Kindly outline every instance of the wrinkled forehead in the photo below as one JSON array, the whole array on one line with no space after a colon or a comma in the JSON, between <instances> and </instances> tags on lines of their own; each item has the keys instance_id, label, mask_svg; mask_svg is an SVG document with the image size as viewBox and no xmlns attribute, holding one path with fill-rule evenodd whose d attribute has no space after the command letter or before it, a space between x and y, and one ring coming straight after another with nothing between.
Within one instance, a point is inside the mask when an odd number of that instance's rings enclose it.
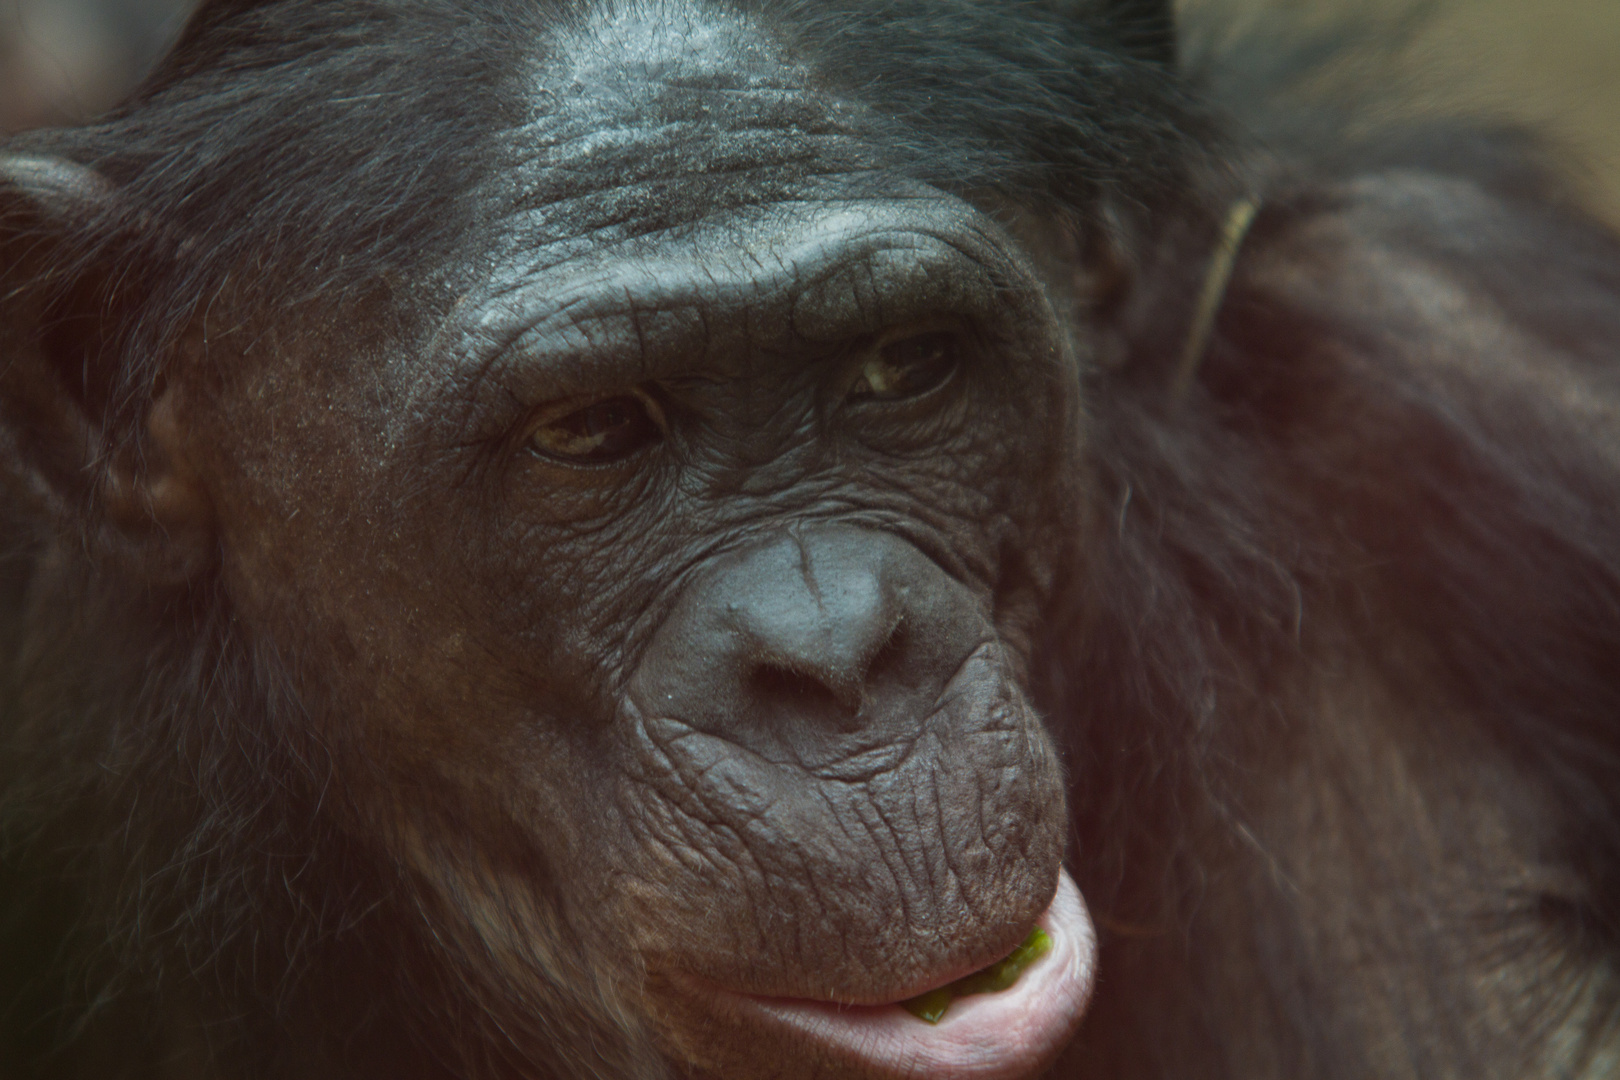
<instances>
[{"instance_id":1,"label":"wrinkled forehead","mask_svg":"<svg viewBox=\"0 0 1620 1080\"><path fill-rule=\"evenodd\" d=\"M574 17L559 24L550 39L550 66L553 72L583 87L606 90L653 81L737 89L792 86L796 66L786 58L783 42L769 34L758 16L700 0L608 0L578 6Z\"/></svg>"},{"instance_id":2,"label":"wrinkled forehead","mask_svg":"<svg viewBox=\"0 0 1620 1080\"><path fill-rule=\"evenodd\" d=\"M563 380L578 368L577 390L609 377L632 381L657 376L661 357L735 365L759 354L787 354L807 343L845 340L906 322L938 318L1048 325L1038 272L996 221L961 198L908 175L883 148L894 144L870 110L831 89L755 16L712 8L698 0L668 0L598 7L554 29L527 77L529 117L504 136L514 162L499 181L499 248L478 261L440 340L455 343L447 359L453 369L484 372L496 355L515 355Z\"/></svg>"},{"instance_id":3,"label":"wrinkled forehead","mask_svg":"<svg viewBox=\"0 0 1620 1080\"><path fill-rule=\"evenodd\" d=\"M553 31L520 92L528 94L529 118L507 138L515 161L508 193L514 212L528 217L534 241L591 235L599 240L629 237L687 224L737 207L871 189L883 164L876 122L870 111L825 88L758 17L713 7L698 0L653 1L589 7Z\"/></svg>"}]
</instances>

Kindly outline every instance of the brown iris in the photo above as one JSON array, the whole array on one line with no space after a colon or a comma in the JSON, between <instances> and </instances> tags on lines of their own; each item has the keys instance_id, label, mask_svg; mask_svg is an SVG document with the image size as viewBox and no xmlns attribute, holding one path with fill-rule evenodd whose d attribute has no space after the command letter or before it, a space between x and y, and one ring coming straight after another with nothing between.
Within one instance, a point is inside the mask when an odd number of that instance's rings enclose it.
<instances>
[{"instance_id":1,"label":"brown iris","mask_svg":"<svg viewBox=\"0 0 1620 1080\"><path fill-rule=\"evenodd\" d=\"M542 456L569 464L604 464L627 457L660 438L662 433L660 425L650 412L648 403L641 397L627 394L596 401L542 423L530 435L532 447Z\"/></svg>"},{"instance_id":2,"label":"brown iris","mask_svg":"<svg viewBox=\"0 0 1620 1080\"><path fill-rule=\"evenodd\" d=\"M895 400L921 395L943 384L955 370L959 362L958 336L948 331L934 331L908 336L879 345L864 360L850 394L852 400Z\"/></svg>"}]
</instances>

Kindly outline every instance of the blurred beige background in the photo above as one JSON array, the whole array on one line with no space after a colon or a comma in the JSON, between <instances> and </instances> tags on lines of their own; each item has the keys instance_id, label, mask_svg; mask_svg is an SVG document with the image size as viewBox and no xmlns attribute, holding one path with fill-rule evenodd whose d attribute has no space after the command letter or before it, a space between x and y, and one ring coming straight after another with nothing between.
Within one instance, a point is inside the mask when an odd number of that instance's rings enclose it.
<instances>
[{"instance_id":1,"label":"blurred beige background","mask_svg":"<svg viewBox=\"0 0 1620 1080\"><path fill-rule=\"evenodd\" d=\"M172 40L194 0L0 0L0 133L43 124L69 122L97 113L118 99L145 72Z\"/></svg>"},{"instance_id":2,"label":"blurred beige background","mask_svg":"<svg viewBox=\"0 0 1620 1080\"><path fill-rule=\"evenodd\" d=\"M1401 87L1419 108L1516 119L1550 138L1598 209L1620 226L1620 0L1179 0L1183 7L1259 10L1261 18L1294 17L1306 23L1351 14L1381 39L1403 43L1391 60L1399 69Z\"/></svg>"},{"instance_id":3,"label":"blurred beige background","mask_svg":"<svg viewBox=\"0 0 1620 1080\"><path fill-rule=\"evenodd\" d=\"M1620 0L1181 0L1187 7L1219 5L1221 11L1248 11L1251 17L1319 19L1326 13L1368 13L1388 19L1389 37L1412 35L1399 55L1402 69L1427 105L1520 117L1565 144L1595 201L1620 224ZM134 82L176 33L193 0L0 0L0 131L81 118L106 107ZM1392 11L1404 12L1406 21L1387 15Z\"/></svg>"}]
</instances>

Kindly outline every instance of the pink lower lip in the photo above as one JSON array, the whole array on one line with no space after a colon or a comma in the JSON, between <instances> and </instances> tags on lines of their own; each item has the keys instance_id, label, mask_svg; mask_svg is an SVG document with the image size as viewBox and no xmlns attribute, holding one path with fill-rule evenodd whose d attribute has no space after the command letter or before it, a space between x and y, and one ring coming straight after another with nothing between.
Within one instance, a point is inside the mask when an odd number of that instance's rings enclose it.
<instances>
[{"instance_id":1,"label":"pink lower lip","mask_svg":"<svg viewBox=\"0 0 1620 1080\"><path fill-rule=\"evenodd\" d=\"M1090 997L1095 975L1095 935L1077 887L1064 871L1053 904L1038 922L1052 940L1052 948L1005 991L956 999L941 1022L932 1026L895 1005L853 1007L813 1001L749 998L747 1002L784 1027L796 1030L851 1066L857 1074L927 1077L931 1080L1011 1080L1036 1074L1062 1049L1080 1021Z\"/></svg>"}]
</instances>

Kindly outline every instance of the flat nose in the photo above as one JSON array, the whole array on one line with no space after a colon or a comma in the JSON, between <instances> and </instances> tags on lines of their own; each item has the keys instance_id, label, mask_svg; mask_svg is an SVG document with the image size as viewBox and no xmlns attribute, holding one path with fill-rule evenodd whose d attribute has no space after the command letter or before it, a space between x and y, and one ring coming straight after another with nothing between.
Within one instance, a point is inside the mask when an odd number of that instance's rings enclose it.
<instances>
[{"instance_id":1,"label":"flat nose","mask_svg":"<svg viewBox=\"0 0 1620 1080\"><path fill-rule=\"evenodd\" d=\"M881 563L850 536L808 542L798 536L770 545L716 586L725 608L723 620L734 635L735 659L758 697L779 693L801 697L823 693L851 715L859 713L876 658L898 635L906 586L880 577Z\"/></svg>"},{"instance_id":2,"label":"flat nose","mask_svg":"<svg viewBox=\"0 0 1620 1080\"><path fill-rule=\"evenodd\" d=\"M988 626L971 594L903 539L874 530L829 527L778 534L721 559L684 592L667 622L657 631L632 681L631 694L638 706L758 748L789 742L803 752L818 736L863 731L889 737L913 730L926 719L947 682L973 648L988 636Z\"/></svg>"}]
</instances>

